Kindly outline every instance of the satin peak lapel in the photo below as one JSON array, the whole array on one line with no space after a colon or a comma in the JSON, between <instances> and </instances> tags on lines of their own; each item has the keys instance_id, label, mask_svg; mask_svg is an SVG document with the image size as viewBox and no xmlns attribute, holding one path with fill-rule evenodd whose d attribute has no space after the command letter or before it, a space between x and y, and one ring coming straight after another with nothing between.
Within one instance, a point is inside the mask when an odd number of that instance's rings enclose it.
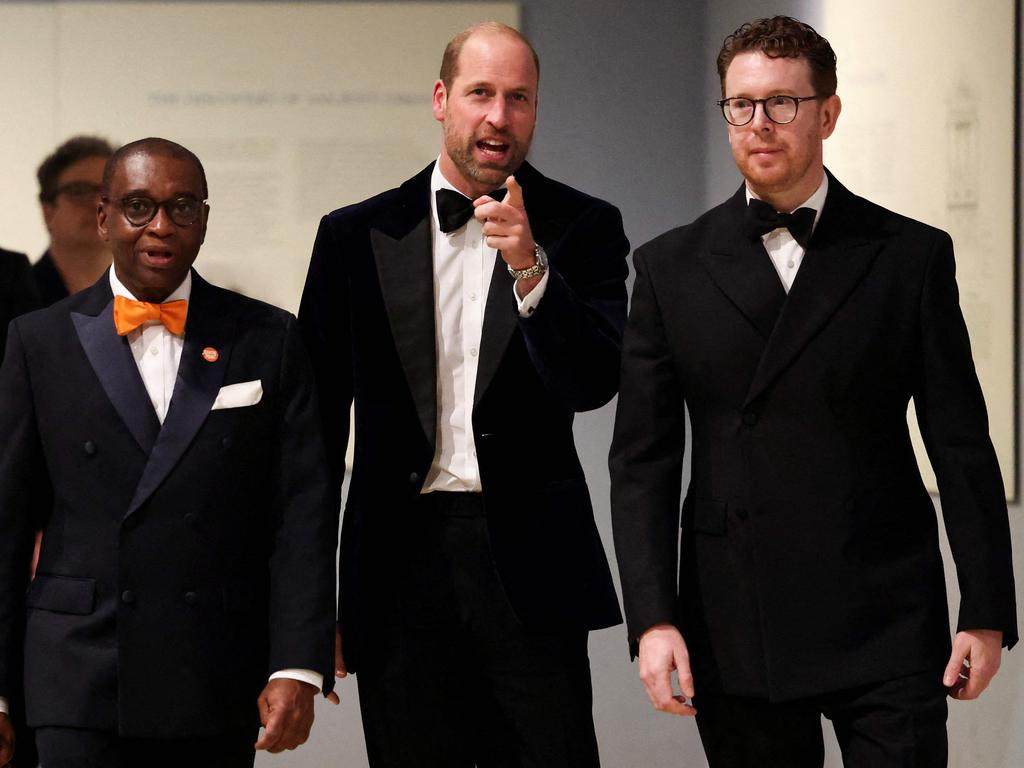
<instances>
[{"instance_id":1,"label":"satin peak lapel","mask_svg":"<svg viewBox=\"0 0 1024 768\"><path fill-rule=\"evenodd\" d=\"M500 255L496 256L488 292L481 333L480 356L474 393L474 407L478 404L494 377L517 324L518 308L513 292L514 288L514 280L506 267L506 263Z\"/></svg>"},{"instance_id":2,"label":"satin peak lapel","mask_svg":"<svg viewBox=\"0 0 1024 768\"><path fill-rule=\"evenodd\" d=\"M434 281L431 234L428 207L426 215L405 234L396 238L378 229L371 229L370 237L383 297L396 347L425 437L432 449L436 444L437 406L437 374L434 305Z\"/></svg>"},{"instance_id":3,"label":"satin peak lapel","mask_svg":"<svg viewBox=\"0 0 1024 768\"><path fill-rule=\"evenodd\" d=\"M126 338L117 335L113 319L113 300L111 296L97 314L71 312L70 316L84 351L108 398L140 447L147 455L151 452L160 430L160 425ZM102 292L101 285L88 290ZM96 296L101 303L104 296Z\"/></svg>"},{"instance_id":4,"label":"satin peak lapel","mask_svg":"<svg viewBox=\"0 0 1024 768\"><path fill-rule=\"evenodd\" d=\"M881 247L881 242L867 240L854 223L845 220L845 210L838 199L830 208L827 202L803 260L753 379L745 401L745 407L762 393L791 363L837 311L867 273Z\"/></svg>"},{"instance_id":5,"label":"satin peak lapel","mask_svg":"<svg viewBox=\"0 0 1024 768\"><path fill-rule=\"evenodd\" d=\"M163 482L184 454L208 416L224 379L239 318L232 305L221 306L216 299L218 291L193 272L193 283L187 318L184 344L172 398L164 422L138 485L126 516L136 511ZM203 358L203 349L213 347L220 354L213 363Z\"/></svg>"}]
</instances>

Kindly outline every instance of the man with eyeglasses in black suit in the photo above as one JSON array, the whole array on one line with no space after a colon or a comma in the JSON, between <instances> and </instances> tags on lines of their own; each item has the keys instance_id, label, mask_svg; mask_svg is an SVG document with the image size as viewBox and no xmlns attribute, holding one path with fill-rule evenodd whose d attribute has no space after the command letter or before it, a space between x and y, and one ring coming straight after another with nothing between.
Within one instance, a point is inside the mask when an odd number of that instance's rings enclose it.
<instances>
[{"instance_id":1,"label":"man with eyeglasses in black suit","mask_svg":"<svg viewBox=\"0 0 1024 768\"><path fill-rule=\"evenodd\" d=\"M43 161L37 172L41 209L50 240L47 250L33 266L33 272L44 307L93 284L111 264L110 249L96 230L96 213L104 165L115 149L107 140L96 136L78 135L67 140Z\"/></svg>"}]
</instances>

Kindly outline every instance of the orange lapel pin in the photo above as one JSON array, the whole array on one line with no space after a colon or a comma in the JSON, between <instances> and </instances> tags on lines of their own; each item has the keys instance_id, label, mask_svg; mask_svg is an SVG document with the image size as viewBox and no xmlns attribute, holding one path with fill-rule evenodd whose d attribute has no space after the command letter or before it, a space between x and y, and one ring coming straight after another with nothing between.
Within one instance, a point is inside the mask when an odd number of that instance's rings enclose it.
<instances>
[{"instance_id":1,"label":"orange lapel pin","mask_svg":"<svg viewBox=\"0 0 1024 768\"><path fill-rule=\"evenodd\" d=\"M213 363L218 360L220 355L217 349L210 347L205 347L201 353L204 360L209 363Z\"/></svg>"}]
</instances>

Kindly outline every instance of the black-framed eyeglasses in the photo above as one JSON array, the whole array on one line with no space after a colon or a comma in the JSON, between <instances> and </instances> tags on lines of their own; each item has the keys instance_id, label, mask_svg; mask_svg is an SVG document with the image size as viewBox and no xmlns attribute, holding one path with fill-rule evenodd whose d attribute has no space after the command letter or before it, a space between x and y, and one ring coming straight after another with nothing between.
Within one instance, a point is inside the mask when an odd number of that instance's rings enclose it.
<instances>
[{"instance_id":1,"label":"black-framed eyeglasses","mask_svg":"<svg viewBox=\"0 0 1024 768\"><path fill-rule=\"evenodd\" d=\"M721 109L725 120L732 125L737 126L747 125L753 120L757 105L761 104L765 115L773 122L777 124L787 124L796 119L800 103L805 101L816 100L827 97L827 95L816 95L805 97L797 97L786 95L775 95L762 99L753 99L742 97L733 97L720 100L716 102Z\"/></svg>"},{"instance_id":2,"label":"black-framed eyeglasses","mask_svg":"<svg viewBox=\"0 0 1024 768\"><path fill-rule=\"evenodd\" d=\"M199 218L206 200L199 200L190 196L181 196L161 201L156 201L148 197L135 195L125 197L113 202L107 197L102 197L103 203L114 202L120 207L126 220L133 226L140 227L149 223L156 215L158 210L163 207L166 213L173 223L179 226L186 227L195 223Z\"/></svg>"},{"instance_id":3,"label":"black-framed eyeglasses","mask_svg":"<svg viewBox=\"0 0 1024 768\"><path fill-rule=\"evenodd\" d=\"M51 200L55 200L58 196L63 195L75 203L83 203L94 202L96 197L100 195L101 189L100 185L92 182L82 181L75 181L57 187L54 191Z\"/></svg>"}]
</instances>

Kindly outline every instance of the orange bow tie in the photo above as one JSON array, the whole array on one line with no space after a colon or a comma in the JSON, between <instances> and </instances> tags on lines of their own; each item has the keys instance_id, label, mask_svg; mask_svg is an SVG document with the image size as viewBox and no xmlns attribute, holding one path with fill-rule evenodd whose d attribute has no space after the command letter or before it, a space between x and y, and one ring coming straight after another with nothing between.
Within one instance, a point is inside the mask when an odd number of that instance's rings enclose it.
<instances>
[{"instance_id":1,"label":"orange bow tie","mask_svg":"<svg viewBox=\"0 0 1024 768\"><path fill-rule=\"evenodd\" d=\"M187 300L179 300L158 304L136 301L119 295L114 298L113 316L118 335L123 336L132 332L148 321L160 321L170 333L180 336L184 334L187 312Z\"/></svg>"}]
</instances>

